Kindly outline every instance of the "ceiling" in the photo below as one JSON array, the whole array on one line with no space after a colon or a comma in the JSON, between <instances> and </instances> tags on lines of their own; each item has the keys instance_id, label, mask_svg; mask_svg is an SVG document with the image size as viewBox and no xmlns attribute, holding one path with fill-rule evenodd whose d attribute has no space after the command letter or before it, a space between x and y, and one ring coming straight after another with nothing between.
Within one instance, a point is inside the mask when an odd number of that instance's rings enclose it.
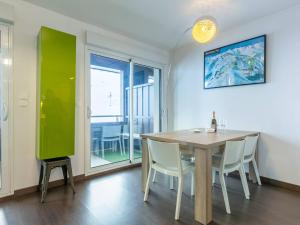
<instances>
[{"instance_id":1,"label":"ceiling","mask_svg":"<svg viewBox=\"0 0 300 225\"><path fill-rule=\"evenodd\" d=\"M88 23L108 29L149 44L165 49L172 49L186 28L190 27L197 18L206 15L213 16L217 21L221 31L223 31L242 24L287 8L300 3L300 0L23 0L29 2Z\"/></svg>"}]
</instances>

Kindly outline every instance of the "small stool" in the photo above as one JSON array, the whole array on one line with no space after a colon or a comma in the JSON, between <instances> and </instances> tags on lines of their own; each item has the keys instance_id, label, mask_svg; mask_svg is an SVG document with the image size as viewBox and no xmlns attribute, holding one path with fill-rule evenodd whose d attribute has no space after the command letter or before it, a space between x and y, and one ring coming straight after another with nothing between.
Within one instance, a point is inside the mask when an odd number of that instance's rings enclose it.
<instances>
[{"instance_id":1,"label":"small stool","mask_svg":"<svg viewBox=\"0 0 300 225\"><path fill-rule=\"evenodd\" d=\"M51 170L57 167L61 167L63 173L65 186L68 182L67 172L69 174L69 178L71 187L73 191L73 194L75 194L75 190L74 185L72 172L71 161L69 157L61 157L63 158L58 158L42 160L41 163L40 175L39 180L39 187L42 192L41 202L43 203L45 199L47 192L49 179L50 177Z\"/></svg>"}]
</instances>

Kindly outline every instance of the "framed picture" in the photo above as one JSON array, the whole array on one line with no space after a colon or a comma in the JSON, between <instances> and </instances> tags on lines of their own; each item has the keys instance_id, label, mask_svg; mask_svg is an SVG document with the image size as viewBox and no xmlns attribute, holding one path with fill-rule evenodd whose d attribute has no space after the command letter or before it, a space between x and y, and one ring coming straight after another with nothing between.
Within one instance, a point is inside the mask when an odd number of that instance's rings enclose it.
<instances>
[{"instance_id":1,"label":"framed picture","mask_svg":"<svg viewBox=\"0 0 300 225\"><path fill-rule=\"evenodd\" d=\"M265 83L266 81L266 35L261 36L250 39L208 51L204 52L204 89L218 88L223 87L246 85Z\"/></svg>"}]
</instances>

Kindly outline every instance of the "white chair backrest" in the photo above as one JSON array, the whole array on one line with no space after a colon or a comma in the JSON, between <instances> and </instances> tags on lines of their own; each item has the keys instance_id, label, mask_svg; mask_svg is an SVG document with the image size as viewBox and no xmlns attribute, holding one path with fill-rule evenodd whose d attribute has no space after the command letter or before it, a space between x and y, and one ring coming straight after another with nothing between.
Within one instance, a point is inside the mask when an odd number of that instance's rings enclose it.
<instances>
[{"instance_id":1,"label":"white chair backrest","mask_svg":"<svg viewBox=\"0 0 300 225\"><path fill-rule=\"evenodd\" d=\"M227 141L225 147L223 158L223 168L225 168L227 166L233 166L237 165L241 163L243 159L244 145L245 141L243 140L239 141Z\"/></svg>"},{"instance_id":2,"label":"white chair backrest","mask_svg":"<svg viewBox=\"0 0 300 225\"><path fill-rule=\"evenodd\" d=\"M258 135L256 136L247 136L245 139L244 156L245 157L250 156L254 156L255 154L258 138Z\"/></svg>"},{"instance_id":3,"label":"white chair backrest","mask_svg":"<svg viewBox=\"0 0 300 225\"><path fill-rule=\"evenodd\" d=\"M169 143L154 141L149 139L147 140L148 144L148 148L150 160L149 159L150 163L151 163L155 162L164 167L169 167L176 168L180 170L181 170L181 159L179 147L179 144L175 143Z\"/></svg>"},{"instance_id":4,"label":"white chair backrest","mask_svg":"<svg viewBox=\"0 0 300 225\"><path fill-rule=\"evenodd\" d=\"M140 120L140 124L138 121L139 121L138 119L136 123L134 126L133 132L137 134L141 134L144 133L143 130L143 125Z\"/></svg>"},{"instance_id":5,"label":"white chair backrest","mask_svg":"<svg viewBox=\"0 0 300 225\"><path fill-rule=\"evenodd\" d=\"M109 125L107 126L103 126L102 129L102 137L105 138L117 137L120 136L121 130L121 125Z\"/></svg>"},{"instance_id":6,"label":"white chair backrest","mask_svg":"<svg viewBox=\"0 0 300 225\"><path fill-rule=\"evenodd\" d=\"M128 124L124 124L123 127L123 133L129 134L129 125Z\"/></svg>"}]
</instances>

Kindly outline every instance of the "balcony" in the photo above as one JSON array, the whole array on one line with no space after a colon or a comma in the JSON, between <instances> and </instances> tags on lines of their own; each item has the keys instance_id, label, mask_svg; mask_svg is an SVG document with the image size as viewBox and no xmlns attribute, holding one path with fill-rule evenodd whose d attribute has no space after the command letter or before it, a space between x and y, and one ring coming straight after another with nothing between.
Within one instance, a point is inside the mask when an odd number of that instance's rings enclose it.
<instances>
[{"instance_id":1,"label":"balcony","mask_svg":"<svg viewBox=\"0 0 300 225\"><path fill-rule=\"evenodd\" d=\"M114 122L110 123L96 122L94 121L100 120L98 116L90 118L92 122L91 127L91 167L95 167L130 160L129 129L129 124L122 122ZM140 133L149 133L152 128L152 117L148 118L136 118L134 121L133 145L134 151L134 159L138 159L142 157Z\"/></svg>"}]
</instances>

